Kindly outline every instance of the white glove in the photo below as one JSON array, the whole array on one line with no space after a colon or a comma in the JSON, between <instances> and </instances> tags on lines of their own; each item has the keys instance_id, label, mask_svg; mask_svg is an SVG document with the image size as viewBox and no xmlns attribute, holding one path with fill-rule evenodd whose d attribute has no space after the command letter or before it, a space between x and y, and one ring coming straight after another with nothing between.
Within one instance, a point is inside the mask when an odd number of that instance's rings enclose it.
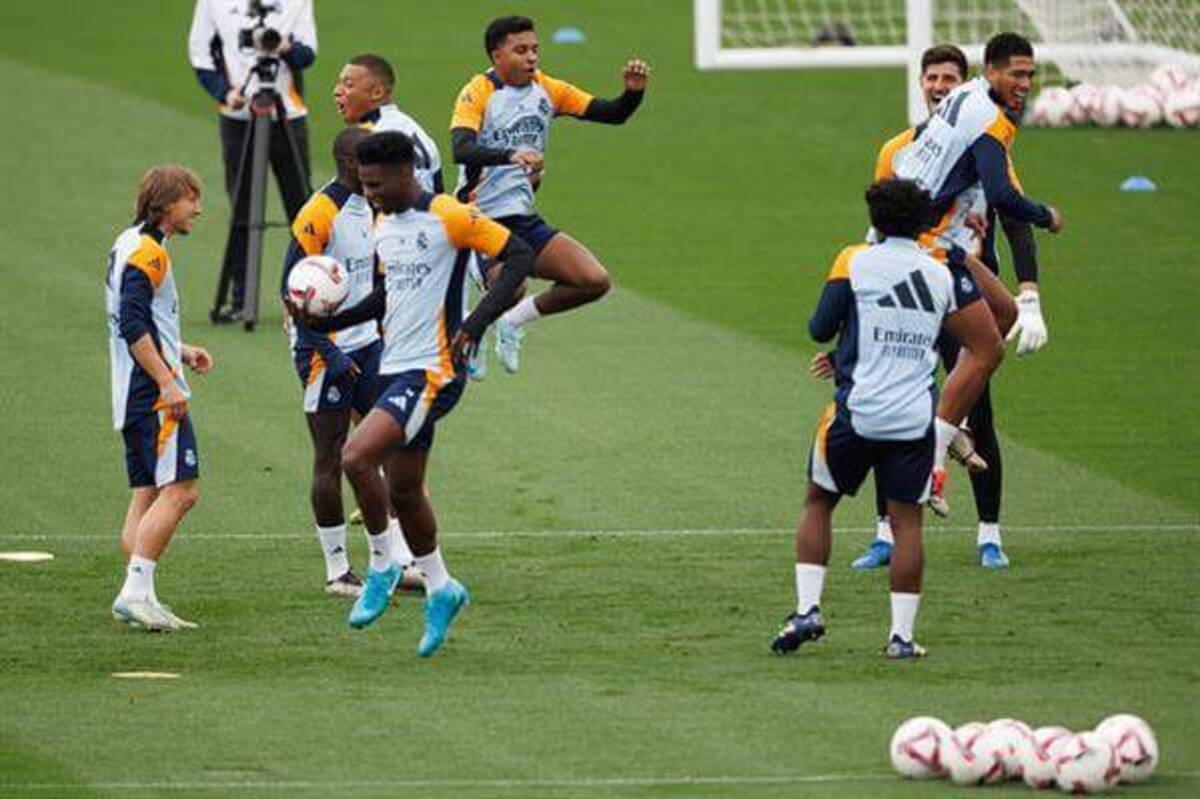
<instances>
[{"instance_id":1,"label":"white glove","mask_svg":"<svg viewBox=\"0 0 1200 799\"><path fill-rule=\"evenodd\" d=\"M1021 291L1017 298L1018 318L1007 336L1008 342L1019 335L1016 355L1021 356L1040 350L1048 341L1048 332L1041 311L1038 291L1031 289L1026 289Z\"/></svg>"}]
</instances>

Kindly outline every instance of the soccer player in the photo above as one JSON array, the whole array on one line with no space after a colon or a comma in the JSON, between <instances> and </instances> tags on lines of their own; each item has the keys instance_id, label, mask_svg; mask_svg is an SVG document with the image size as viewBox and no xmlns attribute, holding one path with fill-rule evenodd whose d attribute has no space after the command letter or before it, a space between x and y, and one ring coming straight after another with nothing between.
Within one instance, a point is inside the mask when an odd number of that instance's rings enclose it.
<instances>
[{"instance_id":1,"label":"soccer player","mask_svg":"<svg viewBox=\"0 0 1200 799\"><path fill-rule=\"evenodd\" d=\"M346 124L360 126L372 132L396 131L406 134L413 140L416 155L415 165L416 175L425 190L435 194L444 192L441 159L436 143L413 118L401 111L394 101L395 73L389 62L380 56L372 54L364 54L352 58L341 70L332 95L339 113Z\"/></svg>"},{"instance_id":2,"label":"soccer player","mask_svg":"<svg viewBox=\"0 0 1200 799\"><path fill-rule=\"evenodd\" d=\"M454 160L461 165L456 195L460 201L470 202L528 242L536 254L535 275L553 281L553 286L538 295L524 297L497 322L496 354L507 372L517 372L524 325L540 317L561 313L600 299L610 287L608 272L589 250L571 237L550 226L536 212L533 194L542 174L551 121L557 116L566 115L593 122L619 125L627 121L640 105L651 71L640 59L629 60L623 69L624 91L616 100L599 99L576 87L542 72L539 67L539 44L532 19L510 15L490 22L483 41L492 65L485 73L474 76L458 94L451 123Z\"/></svg>"},{"instance_id":3,"label":"soccer player","mask_svg":"<svg viewBox=\"0 0 1200 799\"><path fill-rule=\"evenodd\" d=\"M979 564L988 569L1006 569L1010 560L1003 550L999 524L1002 477L1002 464L989 387L985 387L983 394L966 421L973 441L960 434L952 443L951 452L968 466L978 515L977 554ZM1002 333L1019 337L1018 355L1038 350L1047 340L1038 297L1036 248L1031 223L1020 220L989 203L980 257L993 274L999 271L994 235L997 212L1013 253L1013 264L1019 283L1015 324L1006 324L995 303L989 303L997 315ZM966 56L953 45L938 45L922 55L922 87L931 115L946 96L965 81L967 70ZM1009 79L1004 73L1013 68L1019 79L1027 69L1032 76L1032 47L1024 57L1020 37L1009 39L1016 34L1000 34L988 48L986 80L991 100L999 96L992 83L999 85ZM892 539L882 496L877 492L877 535L865 553L851 564L858 569L873 569L887 564L891 551ZM1016 191L1021 189L1011 162L1011 141L1028 86L1015 85L1009 93L1003 129L1006 173ZM924 126L908 129L887 142L879 153L874 177L878 180L893 173L898 156L920 135ZM953 340L943 340L941 348L946 372L954 367L957 348ZM940 513L948 510L943 497L935 497L934 509ZM985 289L987 278L976 275Z\"/></svg>"},{"instance_id":4,"label":"soccer player","mask_svg":"<svg viewBox=\"0 0 1200 799\"><path fill-rule=\"evenodd\" d=\"M449 625L468 600L467 590L449 575L437 542L437 520L424 487L426 466L437 422L456 405L465 387L464 364L485 330L511 302L515 290L533 270L533 252L520 238L474 209L446 195L430 195L415 176L416 153L411 138L395 131L373 135L357 145L360 178L366 197L381 215L376 227L376 249L385 274L384 285L358 306L329 320L309 322L316 329L340 329L383 315L384 347L380 369L385 389L342 450L342 463L355 491L372 544L370 569L364 590L350 613L350 625L358 629L369 625L387 609L389 594L401 576L395 561L377 556L376 540L387 533L388 495L426 583L425 630L416 652L423 658L432 655L443 643ZM491 288L465 320L467 266L472 250L499 259L503 264ZM378 471L384 466L387 484Z\"/></svg>"},{"instance_id":5,"label":"soccer player","mask_svg":"<svg viewBox=\"0 0 1200 799\"><path fill-rule=\"evenodd\" d=\"M148 631L172 631L197 627L158 602L154 581L157 564L181 521L197 501L198 453L189 410L190 391L181 369L184 365L203 375L213 369L213 359L204 348L183 344L180 333L179 301L171 260L164 247L167 237L189 234L201 208L201 185L195 173L180 165L154 166L140 179L133 226L120 233L109 255L106 282L106 308L108 316L114 429L121 431L125 444L127 470L132 493L122 532L122 550L127 560L125 581L111 608L114 619Z\"/></svg>"},{"instance_id":6,"label":"soccer player","mask_svg":"<svg viewBox=\"0 0 1200 799\"><path fill-rule=\"evenodd\" d=\"M293 360L304 391L303 406L314 450L311 498L318 540L326 557L326 593L359 596L363 584L349 565L341 492L341 454L353 413L360 418L372 408L377 397L379 362L382 347L377 324L371 320L328 336L315 333L295 321L290 332ZM355 145L372 134L364 128L353 127L342 130L332 143L337 176L312 196L298 214L292 226L293 237L285 258L281 290L285 303L288 298L287 282L292 268L306 256L324 254L343 264L349 276L350 288L344 307L349 309L372 293L376 280L373 212L362 193L355 153ZM389 537L393 557L405 568L413 559L394 519ZM409 589L419 588L420 580L413 570L406 570L403 580Z\"/></svg>"},{"instance_id":7,"label":"soccer player","mask_svg":"<svg viewBox=\"0 0 1200 799\"><path fill-rule=\"evenodd\" d=\"M892 624L884 654L891 659L922 657L926 651L913 639L922 581L922 506L930 493L935 445L935 407L951 421L964 417L1003 355L1003 343L994 321L962 260L963 249L952 247L945 267L922 250L915 240L931 219L931 196L914 181L892 179L872 184L865 193L872 223L883 241L846 248L836 259L808 328L812 337L822 343L838 335L835 399L821 417L810 457L807 497L795 538L797 606L771 644L772 651L783 655L826 633L820 605L831 545L831 514L843 494L853 495L871 469L880 477L895 538L891 569ZM934 377L937 361L936 340L943 329L953 334L963 345L958 366L947 380L939 403Z\"/></svg>"}]
</instances>

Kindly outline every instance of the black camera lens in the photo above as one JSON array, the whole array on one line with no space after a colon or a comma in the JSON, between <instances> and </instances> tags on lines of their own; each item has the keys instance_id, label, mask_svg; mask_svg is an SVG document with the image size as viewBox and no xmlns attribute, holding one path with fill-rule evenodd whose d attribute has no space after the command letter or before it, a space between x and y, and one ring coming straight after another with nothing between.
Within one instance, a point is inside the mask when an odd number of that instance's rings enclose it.
<instances>
[{"instance_id":1,"label":"black camera lens","mask_svg":"<svg viewBox=\"0 0 1200 799\"><path fill-rule=\"evenodd\" d=\"M275 29L269 27L260 29L257 36L259 49L269 52L274 52L280 45L282 40L280 32Z\"/></svg>"}]
</instances>

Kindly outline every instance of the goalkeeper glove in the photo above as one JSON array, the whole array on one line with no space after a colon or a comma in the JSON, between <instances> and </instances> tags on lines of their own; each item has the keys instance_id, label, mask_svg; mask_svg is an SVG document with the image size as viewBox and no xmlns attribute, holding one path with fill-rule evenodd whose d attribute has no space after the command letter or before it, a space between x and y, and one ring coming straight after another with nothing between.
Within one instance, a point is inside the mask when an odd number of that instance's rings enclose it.
<instances>
[{"instance_id":1,"label":"goalkeeper glove","mask_svg":"<svg viewBox=\"0 0 1200 799\"><path fill-rule=\"evenodd\" d=\"M1017 355L1021 356L1040 350L1048 341L1048 332L1041 311L1038 291L1031 289L1026 289L1021 291L1017 298L1018 318L1007 337L1009 341L1018 336Z\"/></svg>"}]
</instances>

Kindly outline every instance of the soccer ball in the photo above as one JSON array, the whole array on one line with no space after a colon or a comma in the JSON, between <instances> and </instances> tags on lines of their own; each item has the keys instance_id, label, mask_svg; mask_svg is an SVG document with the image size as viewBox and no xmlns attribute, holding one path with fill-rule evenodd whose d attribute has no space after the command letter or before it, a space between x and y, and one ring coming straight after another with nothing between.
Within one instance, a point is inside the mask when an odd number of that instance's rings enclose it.
<instances>
[{"instance_id":1,"label":"soccer ball","mask_svg":"<svg viewBox=\"0 0 1200 799\"><path fill-rule=\"evenodd\" d=\"M1121 770L1120 781L1124 783L1137 783L1146 781L1153 775L1158 763L1158 748L1155 736L1149 725L1139 717L1128 714L1118 714L1105 719L1096 729L1096 733L1106 739L1116 750Z\"/></svg>"},{"instance_id":2,"label":"soccer ball","mask_svg":"<svg viewBox=\"0 0 1200 799\"><path fill-rule=\"evenodd\" d=\"M1149 86L1140 86L1123 93L1121 105L1121 120L1122 124L1132 128L1150 128L1162 122L1162 107L1157 90Z\"/></svg>"},{"instance_id":3,"label":"soccer ball","mask_svg":"<svg viewBox=\"0 0 1200 799\"><path fill-rule=\"evenodd\" d=\"M1054 765L1054 756L1062 744L1074 734L1062 727L1051 726L1037 729L1032 736L1023 740L1018 754L1021 760L1022 778L1027 785L1036 789L1051 788L1057 783Z\"/></svg>"},{"instance_id":4,"label":"soccer ball","mask_svg":"<svg viewBox=\"0 0 1200 799\"><path fill-rule=\"evenodd\" d=\"M345 268L335 259L322 255L307 256L294 265L288 277L287 290L289 303L299 311L315 317L330 317L347 298L349 291L349 280Z\"/></svg>"},{"instance_id":5,"label":"soccer ball","mask_svg":"<svg viewBox=\"0 0 1200 799\"><path fill-rule=\"evenodd\" d=\"M1179 128L1200 126L1200 88L1190 87L1169 95L1164 106L1164 116L1167 122L1173 127Z\"/></svg>"},{"instance_id":6,"label":"soccer ball","mask_svg":"<svg viewBox=\"0 0 1200 799\"><path fill-rule=\"evenodd\" d=\"M989 733L987 725L977 722L971 722L958 727L943 743L942 762L952 782L958 785L971 786L995 783L1004 779L1005 773L1000 747Z\"/></svg>"},{"instance_id":7,"label":"soccer ball","mask_svg":"<svg viewBox=\"0 0 1200 799\"><path fill-rule=\"evenodd\" d=\"M942 758L943 742L952 735L950 728L941 720L930 717L915 717L901 724L892 737L889 749L893 766L902 776L913 779L927 779L945 776Z\"/></svg>"},{"instance_id":8,"label":"soccer ball","mask_svg":"<svg viewBox=\"0 0 1200 799\"><path fill-rule=\"evenodd\" d=\"M1028 725L1021 721L1004 718L995 720L988 724L988 730L995 744L999 747L1000 755L1004 765L1005 777L1009 779L1020 779L1022 775L1022 765L1020 757L1020 751L1027 741L1033 739L1033 731Z\"/></svg>"},{"instance_id":9,"label":"soccer ball","mask_svg":"<svg viewBox=\"0 0 1200 799\"><path fill-rule=\"evenodd\" d=\"M1090 84L1080 83L1070 89L1074 102L1067 114L1067 119L1071 125L1081 125L1089 122L1100 100L1100 89Z\"/></svg>"},{"instance_id":10,"label":"soccer ball","mask_svg":"<svg viewBox=\"0 0 1200 799\"><path fill-rule=\"evenodd\" d=\"M1102 736L1094 732L1082 732L1071 737L1058 749L1054 759L1056 778L1059 788L1066 792L1079 794L1105 791L1117 784L1121 772L1119 759L1111 744Z\"/></svg>"},{"instance_id":11,"label":"soccer ball","mask_svg":"<svg viewBox=\"0 0 1200 799\"><path fill-rule=\"evenodd\" d=\"M1124 96L1124 90L1116 86L1106 86L1099 90L1097 101L1092 109L1091 120L1100 127L1114 127L1120 122Z\"/></svg>"},{"instance_id":12,"label":"soccer ball","mask_svg":"<svg viewBox=\"0 0 1200 799\"><path fill-rule=\"evenodd\" d=\"M1156 87L1166 96L1185 89L1191 81L1191 75L1182 65L1174 63L1160 65L1150 75L1149 82Z\"/></svg>"},{"instance_id":13,"label":"soccer ball","mask_svg":"<svg viewBox=\"0 0 1200 799\"><path fill-rule=\"evenodd\" d=\"M1064 87L1057 86L1047 88L1040 92L1032 107L1031 114L1032 123L1039 126L1057 128L1066 126L1069 122L1068 115L1074 104L1074 98L1070 91Z\"/></svg>"}]
</instances>

